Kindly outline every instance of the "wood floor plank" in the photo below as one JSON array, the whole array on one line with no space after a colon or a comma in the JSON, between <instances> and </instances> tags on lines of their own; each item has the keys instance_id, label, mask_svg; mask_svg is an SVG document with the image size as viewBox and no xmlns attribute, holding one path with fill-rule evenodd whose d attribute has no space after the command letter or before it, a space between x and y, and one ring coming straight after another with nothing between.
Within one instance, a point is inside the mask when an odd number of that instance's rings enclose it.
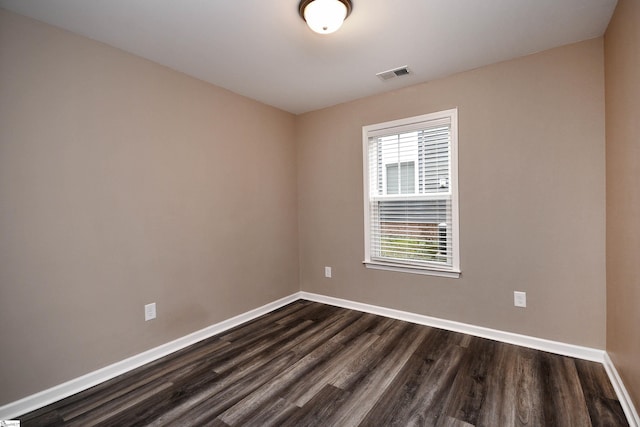
<instances>
[{"instance_id":1,"label":"wood floor plank","mask_svg":"<svg viewBox=\"0 0 640 427\"><path fill-rule=\"evenodd\" d=\"M305 342L305 338L316 335L323 328L332 322L322 322L316 325L308 321L303 321L292 330L311 324L311 326L299 332L297 339L289 340L281 345L275 345L263 346L261 354L254 354L252 358L246 359L240 352L237 365L231 370L223 370L218 381L210 387L193 396L190 400L172 409L148 425L161 425L179 417L186 411L199 412L198 419L207 418L213 418L277 375L283 369L297 359L295 355L288 350ZM209 405L211 395L217 397L215 404ZM280 340L275 343L280 344Z\"/></svg>"},{"instance_id":2,"label":"wood floor plank","mask_svg":"<svg viewBox=\"0 0 640 427\"><path fill-rule=\"evenodd\" d=\"M442 372L441 367L436 367L437 372L429 378L430 372L436 362L444 357L449 350L458 345L457 335L442 330L431 329L408 361L363 421L363 425L371 425L375 424L393 426L406 425L413 411L421 405L421 384L427 388L433 386L438 387L436 375ZM443 363L451 363L455 368L455 361L447 360Z\"/></svg>"},{"instance_id":3,"label":"wood floor plank","mask_svg":"<svg viewBox=\"0 0 640 427\"><path fill-rule=\"evenodd\" d=\"M518 388L518 347L506 343L493 342L495 349L489 362L489 367L487 371L485 400L478 413L477 426L509 425L519 425L521 417L525 422L529 422L526 414L518 418L518 405L519 401ZM525 413L527 409L523 408L519 410ZM540 425L548 425L546 421Z\"/></svg>"},{"instance_id":4,"label":"wood floor plank","mask_svg":"<svg viewBox=\"0 0 640 427\"><path fill-rule=\"evenodd\" d=\"M149 422L148 426L162 426L171 423L180 423L183 419L187 418L189 425L203 425L205 421L215 418L221 413L243 399L264 384L276 378L279 372L291 364L295 359L294 355L289 352L285 352L274 359L270 360L268 364L264 365L264 369L256 369L250 375L228 376L206 388L199 391L180 404L163 413L157 418Z\"/></svg>"},{"instance_id":5,"label":"wood floor plank","mask_svg":"<svg viewBox=\"0 0 640 427\"><path fill-rule=\"evenodd\" d=\"M525 427L539 426L545 424L544 413L542 409L543 403L543 398L541 386L541 379L538 373L538 363L537 352L533 350L511 346L515 351L515 358L514 363L510 365L508 370L509 375L505 384L506 395L512 394L513 398L512 403L503 407L503 411L509 411L512 413L513 425Z\"/></svg>"},{"instance_id":6,"label":"wood floor plank","mask_svg":"<svg viewBox=\"0 0 640 427\"><path fill-rule=\"evenodd\" d=\"M628 426L615 392L602 365L332 306L306 301L297 301L273 312L183 349L70 397L19 417L23 426L127 426L204 426L225 427L248 426L393 426L418 425L444 427L513 426Z\"/></svg>"},{"instance_id":7,"label":"wood floor plank","mask_svg":"<svg viewBox=\"0 0 640 427\"><path fill-rule=\"evenodd\" d=\"M218 335L217 338L227 341L234 341L245 336L253 331L262 329L266 326L279 322L279 320L285 317L293 315L306 307L309 307L310 303L306 301L299 300L291 304L289 304L271 312L266 316L261 316L227 330Z\"/></svg>"},{"instance_id":8,"label":"wood floor plank","mask_svg":"<svg viewBox=\"0 0 640 427\"><path fill-rule=\"evenodd\" d=\"M543 404L545 420L549 425L564 426L592 425L583 391L578 377L574 359L541 352L542 393L544 397Z\"/></svg>"},{"instance_id":9,"label":"wood floor plank","mask_svg":"<svg viewBox=\"0 0 640 427\"><path fill-rule=\"evenodd\" d=\"M390 322L386 321L380 322L392 325L372 344L368 352L348 362L345 367L331 383L333 385L344 390L349 390L353 387L374 369L388 351L398 345L403 333L406 333L407 326L396 320ZM371 332L375 334L379 330L376 326Z\"/></svg>"},{"instance_id":10,"label":"wood floor plank","mask_svg":"<svg viewBox=\"0 0 640 427\"><path fill-rule=\"evenodd\" d=\"M385 357L381 358L374 368L368 370L367 375L360 375L357 382L344 383L351 394L328 421L328 425L351 426L359 425L373 407L428 333L429 329L415 325L397 325L401 332L398 338L394 343L393 347L385 347ZM377 341L372 346L381 341Z\"/></svg>"},{"instance_id":11,"label":"wood floor plank","mask_svg":"<svg viewBox=\"0 0 640 427\"><path fill-rule=\"evenodd\" d=\"M54 410L45 407L46 409L42 408L31 413L25 414L26 416L20 417L21 425L27 425L31 427L57 427L64 426L64 421L60 415Z\"/></svg>"},{"instance_id":12,"label":"wood floor plank","mask_svg":"<svg viewBox=\"0 0 640 427\"><path fill-rule=\"evenodd\" d=\"M372 329L379 320L379 317L368 314L363 314L347 328L337 334L335 338L341 343L345 344L344 351L334 354L333 357L322 364L308 374L304 381L300 381L287 389L283 394L286 399L296 403L298 406L302 406L308 402L314 395L328 383L337 379L342 371L348 363L352 360L358 359L362 353L368 351L370 345L380 337L366 331Z\"/></svg>"},{"instance_id":13,"label":"wood floor plank","mask_svg":"<svg viewBox=\"0 0 640 427\"><path fill-rule=\"evenodd\" d=\"M302 426L309 427L326 427L330 425L326 423L335 413L337 409L343 406L350 393L346 391L329 384L327 384L317 393L314 396L308 403L281 420L280 426L285 427L298 427Z\"/></svg>"},{"instance_id":14,"label":"wood floor plank","mask_svg":"<svg viewBox=\"0 0 640 427\"><path fill-rule=\"evenodd\" d=\"M350 360L361 357L365 353L369 351L371 346L380 336L366 333L358 337L338 353L329 359L323 364L308 374L305 381L300 381L293 385L282 394L286 399L301 407L307 404L317 393L342 375L345 366Z\"/></svg>"},{"instance_id":15,"label":"wood floor plank","mask_svg":"<svg viewBox=\"0 0 640 427\"><path fill-rule=\"evenodd\" d=\"M158 416L157 414L164 414L188 401L203 390L206 390L218 383L220 375L209 369L206 361L198 364L198 369L188 370L188 374L182 376L174 377L175 381L160 381L161 384L169 384L171 387L153 395L147 396L146 400L139 400L136 405L129 405L123 410L118 411L105 421L104 425L126 425L130 427L147 425L149 421ZM128 404L129 397L124 395L121 399L114 400L113 404Z\"/></svg>"},{"instance_id":16,"label":"wood floor plank","mask_svg":"<svg viewBox=\"0 0 640 427\"><path fill-rule=\"evenodd\" d=\"M487 377L491 368L497 346L495 342L487 339L473 338L465 341L467 351L459 366L459 370L452 386L452 391L447 398L444 411L449 417L474 425L478 424L479 413L486 399L487 389Z\"/></svg>"},{"instance_id":17,"label":"wood floor plank","mask_svg":"<svg viewBox=\"0 0 640 427\"><path fill-rule=\"evenodd\" d=\"M203 354L214 352L229 343L208 340L192 345L189 349L184 349L147 364L131 372L126 373L104 382L75 395L51 404L46 407L28 414L32 418L52 418L71 419L85 412L92 410L151 382L160 378L165 378L172 372L178 370L185 365L203 357ZM52 415L45 415L42 411L52 412ZM52 421L41 425L55 425ZM26 422L31 425L31 419L27 418Z\"/></svg>"},{"instance_id":18,"label":"wood floor plank","mask_svg":"<svg viewBox=\"0 0 640 427\"><path fill-rule=\"evenodd\" d=\"M326 362L340 354L345 347L344 343L361 334L363 327L367 323L360 323L355 319L363 316L355 312L348 316L343 316L341 322L336 322L316 337L318 343L313 351L299 349L301 354L306 354L300 360L284 371L280 373L278 379L262 386L260 389L222 414L219 418L229 424L244 425L248 417L261 406L266 404L272 395L280 395L288 388L303 378L308 378L316 368L325 366Z\"/></svg>"},{"instance_id":19,"label":"wood floor plank","mask_svg":"<svg viewBox=\"0 0 640 427\"><path fill-rule=\"evenodd\" d=\"M300 409L299 407L287 400L282 398L277 398L273 399L269 399L258 411L254 411L251 415L244 417L240 425L245 426L268 427L275 426L281 426L284 420Z\"/></svg>"},{"instance_id":20,"label":"wood floor plank","mask_svg":"<svg viewBox=\"0 0 640 427\"><path fill-rule=\"evenodd\" d=\"M491 360L487 361L488 365L486 373L486 385L483 404L479 409L476 425L480 427L491 427L495 425L505 425L505 420L503 417L502 407L505 400L505 391L503 387L504 381L504 374L505 367L508 362L508 346L501 343L494 343Z\"/></svg>"},{"instance_id":21,"label":"wood floor plank","mask_svg":"<svg viewBox=\"0 0 640 427\"><path fill-rule=\"evenodd\" d=\"M114 385L112 388L93 393L95 393L95 397L87 399L74 405L59 410L62 417L67 420L75 418L100 406L126 395L136 389L138 389L159 379L163 381L177 380L176 376L184 375L184 371L190 371L182 368L199 362L216 351L229 344L228 342L216 341L218 342L212 342L210 346L203 347L186 355L170 364L162 364L153 372L147 375L137 376L127 380L122 379L120 383Z\"/></svg>"},{"instance_id":22,"label":"wood floor plank","mask_svg":"<svg viewBox=\"0 0 640 427\"><path fill-rule=\"evenodd\" d=\"M472 401L474 405L466 408L471 409L479 403L477 420L463 415L465 411L457 413L458 417L468 422L475 422L479 426L490 426L495 424L515 426L538 426L547 425L544 419L540 386L540 381L537 371L537 360L534 356L538 353L507 344L486 340L482 340L483 345L496 349L489 352L491 358L482 360L487 366L482 370L486 376L482 401L477 401L477 394Z\"/></svg>"},{"instance_id":23,"label":"wood floor plank","mask_svg":"<svg viewBox=\"0 0 640 427\"><path fill-rule=\"evenodd\" d=\"M588 406L589 414L594 427L598 427L623 425L625 421L625 417L624 412L619 402L615 396L615 392L608 378L601 365L594 362L580 360L576 360L575 363L579 378L586 400L591 403Z\"/></svg>"},{"instance_id":24,"label":"wood floor plank","mask_svg":"<svg viewBox=\"0 0 640 427\"><path fill-rule=\"evenodd\" d=\"M325 309L325 307L319 307L314 304L304 304L298 311L291 313L276 320L276 323L281 324L288 324L292 322L298 322L301 320L318 320L318 312Z\"/></svg>"},{"instance_id":25,"label":"wood floor plank","mask_svg":"<svg viewBox=\"0 0 640 427\"><path fill-rule=\"evenodd\" d=\"M318 347L304 357L281 372L274 380L264 384L254 393L246 397L223 413L219 418L223 421L231 425L242 425L241 421L248 417L257 409L269 401L274 396L276 396L290 384L296 381L303 376L317 365L330 358L332 354L340 350L341 344L328 342L323 345Z\"/></svg>"},{"instance_id":26,"label":"wood floor plank","mask_svg":"<svg viewBox=\"0 0 640 427\"><path fill-rule=\"evenodd\" d=\"M397 425L426 425L435 426L443 415L443 407L445 402L445 398L451 391L451 386L453 383L459 363L464 354L464 348L453 345L446 348L441 357L436 360L426 373L424 380L420 382L413 399L406 409L407 409L400 419L396 414Z\"/></svg>"},{"instance_id":27,"label":"wood floor plank","mask_svg":"<svg viewBox=\"0 0 640 427\"><path fill-rule=\"evenodd\" d=\"M350 324L354 322L360 315L360 313L354 312L344 313L328 318L324 321L326 326L320 327L318 332L304 340L300 341L298 345L294 346L291 350L298 355L303 356L311 352L321 345L325 342L331 339L334 335L339 333Z\"/></svg>"},{"instance_id":28,"label":"wood floor plank","mask_svg":"<svg viewBox=\"0 0 640 427\"><path fill-rule=\"evenodd\" d=\"M466 422L453 418L449 416L444 416L439 420L438 425L440 427L475 427L475 426Z\"/></svg>"},{"instance_id":29,"label":"wood floor plank","mask_svg":"<svg viewBox=\"0 0 640 427\"><path fill-rule=\"evenodd\" d=\"M324 340L328 340L337 331L349 324L353 319L359 315L356 311L351 313L340 313L333 317L323 316L318 318L325 318L301 333L297 339L289 340L286 344L277 346L275 353L283 356L286 363L276 363L272 360L274 353L270 351L255 356L237 367L227 376L221 376L219 383L200 393L198 398L192 399L189 403L182 406L155 421L150 425L161 425L167 422L167 417L177 415L187 410L199 412L197 420L216 417L247 397L252 393L278 376L289 366L295 363L313 349L319 346ZM219 397L212 405L207 395L215 395ZM309 323L305 319L304 324Z\"/></svg>"},{"instance_id":30,"label":"wood floor plank","mask_svg":"<svg viewBox=\"0 0 640 427\"><path fill-rule=\"evenodd\" d=\"M259 340L255 341L249 346L244 345L242 341L236 341L229 346L229 351L228 356L223 359L219 359L213 368L217 373L222 373L235 368L247 361L251 360L257 356L266 352L270 349L279 344L289 342L305 330L309 330L314 322L307 320L291 326L291 327L284 326L275 328L276 333L261 337ZM236 350L231 354L232 350Z\"/></svg>"},{"instance_id":31,"label":"wood floor plank","mask_svg":"<svg viewBox=\"0 0 640 427\"><path fill-rule=\"evenodd\" d=\"M65 420L65 425L72 427L92 427L98 425L103 422L136 405L145 400L171 388L172 383L163 383L158 385L142 387L128 394L126 400L115 400L100 406L95 410L90 413L86 413L70 420Z\"/></svg>"}]
</instances>

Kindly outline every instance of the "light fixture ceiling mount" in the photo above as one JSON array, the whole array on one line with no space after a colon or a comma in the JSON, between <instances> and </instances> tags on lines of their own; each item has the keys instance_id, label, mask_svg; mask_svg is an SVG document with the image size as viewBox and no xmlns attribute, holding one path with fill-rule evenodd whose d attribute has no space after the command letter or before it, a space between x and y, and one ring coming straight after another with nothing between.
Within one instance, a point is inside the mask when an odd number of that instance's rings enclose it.
<instances>
[{"instance_id":1,"label":"light fixture ceiling mount","mask_svg":"<svg viewBox=\"0 0 640 427\"><path fill-rule=\"evenodd\" d=\"M352 0L302 0L299 4L299 14L306 22L309 27L315 32L322 34L327 34L332 33L339 29L344 21L350 14L353 8Z\"/></svg>"}]
</instances>

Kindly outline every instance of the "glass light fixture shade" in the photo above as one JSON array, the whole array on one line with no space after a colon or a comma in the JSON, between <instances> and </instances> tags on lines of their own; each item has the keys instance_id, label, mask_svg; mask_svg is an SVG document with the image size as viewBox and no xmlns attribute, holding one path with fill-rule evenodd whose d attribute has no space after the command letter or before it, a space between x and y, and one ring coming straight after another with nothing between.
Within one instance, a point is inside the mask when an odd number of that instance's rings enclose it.
<instances>
[{"instance_id":1,"label":"glass light fixture shade","mask_svg":"<svg viewBox=\"0 0 640 427\"><path fill-rule=\"evenodd\" d=\"M303 6L302 14L309 27L316 33L325 34L329 34L334 32L340 28L350 11L345 2L338 0L312 0Z\"/></svg>"}]
</instances>

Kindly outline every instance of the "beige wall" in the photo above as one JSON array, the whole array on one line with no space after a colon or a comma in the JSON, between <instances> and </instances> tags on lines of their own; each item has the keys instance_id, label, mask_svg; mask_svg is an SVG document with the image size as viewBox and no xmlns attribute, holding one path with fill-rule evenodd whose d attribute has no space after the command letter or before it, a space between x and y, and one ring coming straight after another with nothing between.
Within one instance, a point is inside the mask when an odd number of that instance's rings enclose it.
<instances>
[{"instance_id":1,"label":"beige wall","mask_svg":"<svg viewBox=\"0 0 640 427\"><path fill-rule=\"evenodd\" d=\"M294 123L295 117L123 52L28 19L0 10L0 405L76 377L298 291ZM143 304L154 301L158 304L158 319L144 323Z\"/></svg>"},{"instance_id":2,"label":"beige wall","mask_svg":"<svg viewBox=\"0 0 640 427\"><path fill-rule=\"evenodd\" d=\"M302 115L297 119L300 270L301 290L544 338L597 348L605 348L605 200L603 39L596 39L467 72L435 81ZM459 110L459 180L462 279L452 279L365 269L364 260L361 126L455 107ZM528 309L513 307L513 290L527 291ZM323 278L323 266L333 266L333 279Z\"/></svg>"},{"instance_id":3,"label":"beige wall","mask_svg":"<svg viewBox=\"0 0 640 427\"><path fill-rule=\"evenodd\" d=\"M640 206L640 5L637 0L619 0L616 10L605 35L606 113L607 227L607 349L636 406L640 407Z\"/></svg>"}]
</instances>

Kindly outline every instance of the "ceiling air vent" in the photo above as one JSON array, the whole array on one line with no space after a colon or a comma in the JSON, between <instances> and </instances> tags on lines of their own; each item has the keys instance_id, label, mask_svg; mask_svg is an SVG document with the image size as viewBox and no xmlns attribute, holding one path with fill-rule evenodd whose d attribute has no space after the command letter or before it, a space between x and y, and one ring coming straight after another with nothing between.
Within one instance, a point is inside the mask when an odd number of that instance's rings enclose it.
<instances>
[{"instance_id":1,"label":"ceiling air vent","mask_svg":"<svg viewBox=\"0 0 640 427\"><path fill-rule=\"evenodd\" d=\"M410 74L410 71L407 65L402 67L399 67L394 69L382 72L376 74L381 80L386 81L396 77L399 77L404 76Z\"/></svg>"}]
</instances>

